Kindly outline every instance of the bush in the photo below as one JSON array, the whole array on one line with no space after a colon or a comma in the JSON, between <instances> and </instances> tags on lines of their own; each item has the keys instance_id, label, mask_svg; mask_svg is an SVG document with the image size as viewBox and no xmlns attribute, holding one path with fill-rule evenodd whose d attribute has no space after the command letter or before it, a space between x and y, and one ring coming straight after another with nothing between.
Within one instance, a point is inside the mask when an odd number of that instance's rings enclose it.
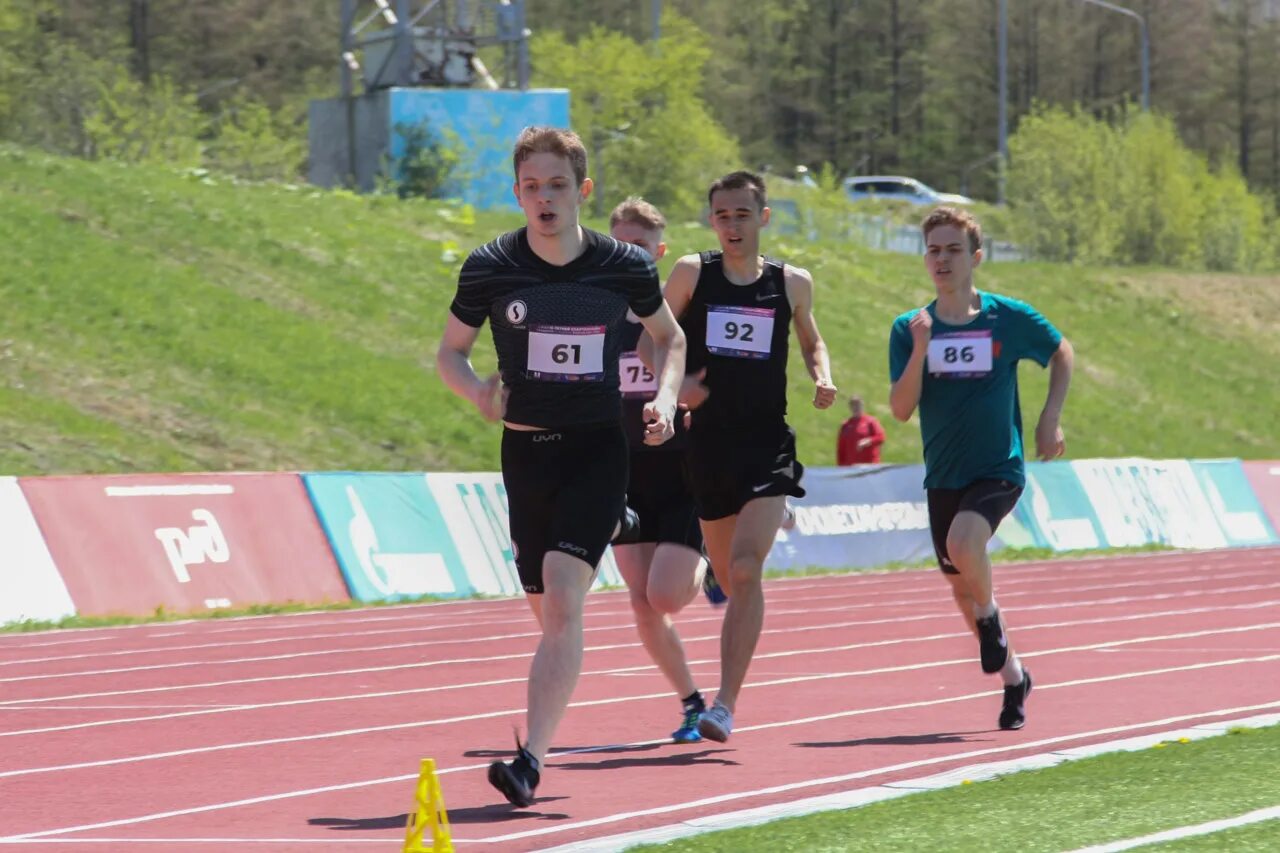
<instances>
[{"instance_id":1,"label":"bush","mask_svg":"<svg viewBox=\"0 0 1280 853\"><path fill-rule=\"evenodd\" d=\"M1229 165L1217 168L1181 143L1171 119L1147 113L1124 114L1114 125L1078 111L1040 109L1024 120L1010 142L1009 197L1015 238L1042 259L1094 263L1153 264L1190 269L1206 268L1217 271L1248 271L1278 267L1276 210L1270 200L1250 192L1244 179Z\"/></svg>"},{"instance_id":2,"label":"bush","mask_svg":"<svg viewBox=\"0 0 1280 853\"><path fill-rule=\"evenodd\" d=\"M455 133L445 131L442 138L434 133L425 121L417 124L398 123L393 130L403 141L403 153L386 164L380 183L383 192L394 192L399 198L441 198L447 196L450 183L456 178L464 158Z\"/></svg>"}]
</instances>

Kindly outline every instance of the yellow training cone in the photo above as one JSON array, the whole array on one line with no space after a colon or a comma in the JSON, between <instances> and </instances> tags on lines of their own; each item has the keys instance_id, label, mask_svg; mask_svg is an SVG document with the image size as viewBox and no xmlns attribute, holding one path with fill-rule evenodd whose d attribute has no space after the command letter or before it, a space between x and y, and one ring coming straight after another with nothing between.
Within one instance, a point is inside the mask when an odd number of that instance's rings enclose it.
<instances>
[{"instance_id":1,"label":"yellow training cone","mask_svg":"<svg viewBox=\"0 0 1280 853\"><path fill-rule=\"evenodd\" d=\"M447 815L433 759L422 759L420 774L415 793L415 806L408 819L403 853L455 853L449 832ZM429 841L423 838L429 834Z\"/></svg>"}]
</instances>

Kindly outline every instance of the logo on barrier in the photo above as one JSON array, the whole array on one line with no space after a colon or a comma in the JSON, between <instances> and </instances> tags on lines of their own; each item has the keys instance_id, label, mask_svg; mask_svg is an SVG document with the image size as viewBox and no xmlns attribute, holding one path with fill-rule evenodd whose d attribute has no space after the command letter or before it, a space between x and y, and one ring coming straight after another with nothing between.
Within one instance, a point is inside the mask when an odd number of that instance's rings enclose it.
<instances>
[{"instance_id":1,"label":"logo on barrier","mask_svg":"<svg viewBox=\"0 0 1280 853\"><path fill-rule=\"evenodd\" d=\"M158 528L153 533L163 546L166 556L179 583L187 583L191 580L188 567L207 563L227 563L230 558L229 546L214 515L206 509L194 509L191 514L197 524L185 530L179 527Z\"/></svg>"},{"instance_id":2,"label":"logo on barrier","mask_svg":"<svg viewBox=\"0 0 1280 853\"><path fill-rule=\"evenodd\" d=\"M391 553L382 548L373 521L353 486L348 485L345 491L353 514L348 526L348 533L355 558L366 580L383 596L406 595L445 594L457 592L442 554L436 553Z\"/></svg>"}]
</instances>

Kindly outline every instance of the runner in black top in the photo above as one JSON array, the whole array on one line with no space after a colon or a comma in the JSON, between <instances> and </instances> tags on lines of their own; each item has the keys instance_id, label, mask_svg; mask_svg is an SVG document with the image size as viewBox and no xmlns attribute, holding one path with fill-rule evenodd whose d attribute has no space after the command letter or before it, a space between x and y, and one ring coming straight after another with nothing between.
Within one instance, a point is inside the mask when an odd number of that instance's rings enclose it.
<instances>
[{"instance_id":1,"label":"runner in black top","mask_svg":"<svg viewBox=\"0 0 1280 853\"><path fill-rule=\"evenodd\" d=\"M631 604L641 642L682 700L682 721L671 737L677 743L699 743L698 718L706 706L691 674L681 640L670 617L697 596L706 568L701 552L702 538L685 471L685 441L683 418L676 418L674 439L656 448L643 443L641 406L654 394L657 379L635 352L643 327L634 321L624 334L623 355L620 362L624 428L632 451L627 503L639 516L639 533L634 544L615 544L613 550L618 568L629 588ZM658 209L642 199L630 198L618 205L610 216L611 236L640 247L657 261L665 254L666 244L662 240L666 220Z\"/></svg>"},{"instance_id":2,"label":"runner in black top","mask_svg":"<svg viewBox=\"0 0 1280 853\"><path fill-rule=\"evenodd\" d=\"M437 357L440 376L455 393L475 404L488 420L503 419L502 470L507 493L512 547L519 574L543 633L530 670L527 713L528 738L512 763L493 762L488 780L517 806L531 805L549 743L569 701L581 666L583 604L603 551L624 518L628 452L622 429L618 361L628 308L634 312L656 343L657 390L643 410L645 444L661 444L672 436L676 394L683 375L685 339L661 297L654 263L638 248L579 227L579 208L591 191L583 145L573 132L548 128L526 128L514 150L515 192L528 224L474 251L464 264ZM482 381L469 362L470 353L485 319L490 320L500 372Z\"/></svg>"},{"instance_id":3,"label":"runner in black top","mask_svg":"<svg viewBox=\"0 0 1280 853\"><path fill-rule=\"evenodd\" d=\"M665 298L686 330L690 352L681 400L692 409L689 460L691 483L710 560L730 599L722 630L721 680L715 704L700 717L701 735L723 743L731 733L733 712L761 631L764 607L761 583L763 564L783 519L786 495L804 496L799 484L803 468L796 458L795 435L786 422L786 368L790 327L794 327L806 367L815 384L814 407L830 408L837 392L831 380L827 351L812 314L813 280L807 271L759 255L759 232L769 221L763 179L748 172L735 172L713 183L709 195L712 222L721 250L680 258L667 281Z\"/></svg>"}]
</instances>

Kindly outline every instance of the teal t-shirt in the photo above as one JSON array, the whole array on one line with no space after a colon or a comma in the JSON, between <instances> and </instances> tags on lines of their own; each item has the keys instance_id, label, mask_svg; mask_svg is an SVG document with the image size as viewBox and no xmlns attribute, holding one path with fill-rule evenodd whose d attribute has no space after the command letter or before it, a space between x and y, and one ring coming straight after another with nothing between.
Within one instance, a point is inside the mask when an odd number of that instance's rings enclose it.
<instances>
[{"instance_id":1,"label":"teal t-shirt","mask_svg":"<svg viewBox=\"0 0 1280 853\"><path fill-rule=\"evenodd\" d=\"M903 314L895 319L890 336L889 357L891 382L899 380L911 356L913 344L908 325L917 310L928 310L933 318L932 335L924 374L919 409L924 452L926 488L960 489L979 479L1004 479L1022 486L1025 482L1022 428L1017 387L1017 362L1028 357L1044 367L1058 348L1063 336L1032 306L1010 297L980 292L981 312L966 325L954 326L938 321L935 302Z\"/></svg>"}]
</instances>

